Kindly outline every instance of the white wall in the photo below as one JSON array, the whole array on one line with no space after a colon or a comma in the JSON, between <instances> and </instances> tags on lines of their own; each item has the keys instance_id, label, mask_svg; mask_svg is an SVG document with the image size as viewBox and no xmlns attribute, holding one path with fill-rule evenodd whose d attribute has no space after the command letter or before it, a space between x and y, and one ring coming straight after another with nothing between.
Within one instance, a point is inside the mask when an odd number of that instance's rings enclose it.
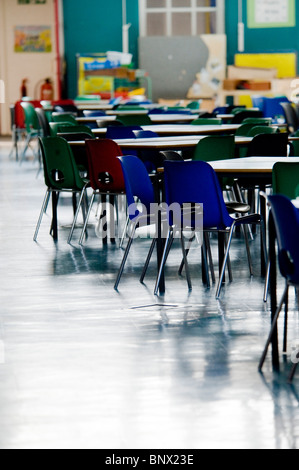
<instances>
[{"instance_id":1,"label":"white wall","mask_svg":"<svg viewBox=\"0 0 299 470\"><path fill-rule=\"evenodd\" d=\"M10 133L10 123L9 104L13 103L20 99L20 92L21 82L23 78L28 78L28 82L27 87L29 96L39 100L39 94L40 87L37 87L38 82L48 77L53 79L55 91L57 94L56 71L57 64L56 59L55 24L55 17L54 0L47 0L46 4L38 4L26 5L18 4L18 0L0 0L0 80L4 80L5 90L5 104L0 104L0 134L4 135ZM31 26L35 25L44 26L51 26L52 34L52 53L18 53L14 52L14 26Z\"/></svg>"}]
</instances>

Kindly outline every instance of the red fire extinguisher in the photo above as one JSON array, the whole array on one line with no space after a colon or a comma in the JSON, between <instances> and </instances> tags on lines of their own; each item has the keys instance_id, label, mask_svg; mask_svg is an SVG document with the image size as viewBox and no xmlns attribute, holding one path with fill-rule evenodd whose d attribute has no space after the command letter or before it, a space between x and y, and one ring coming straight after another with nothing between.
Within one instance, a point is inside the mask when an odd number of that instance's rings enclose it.
<instances>
[{"instance_id":1,"label":"red fire extinguisher","mask_svg":"<svg viewBox=\"0 0 299 470\"><path fill-rule=\"evenodd\" d=\"M27 93L27 85L28 79L26 78L24 79L22 79L21 86L21 90L20 88L21 94L21 99L28 96Z\"/></svg>"},{"instance_id":2,"label":"red fire extinguisher","mask_svg":"<svg viewBox=\"0 0 299 470\"><path fill-rule=\"evenodd\" d=\"M52 101L54 98L54 91L51 79L50 78L46 78L44 83L41 87L41 100L50 101Z\"/></svg>"}]
</instances>

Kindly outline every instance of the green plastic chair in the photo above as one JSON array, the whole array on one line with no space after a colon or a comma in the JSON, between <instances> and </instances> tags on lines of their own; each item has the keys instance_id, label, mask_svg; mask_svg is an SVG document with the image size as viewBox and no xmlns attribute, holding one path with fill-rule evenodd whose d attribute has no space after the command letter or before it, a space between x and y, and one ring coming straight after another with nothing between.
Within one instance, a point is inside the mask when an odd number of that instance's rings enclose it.
<instances>
[{"instance_id":1,"label":"green plastic chair","mask_svg":"<svg viewBox=\"0 0 299 470\"><path fill-rule=\"evenodd\" d=\"M191 122L192 125L220 125L222 124L222 120L217 118L198 118Z\"/></svg>"},{"instance_id":2,"label":"green plastic chair","mask_svg":"<svg viewBox=\"0 0 299 470\"><path fill-rule=\"evenodd\" d=\"M193 101L188 104L187 104L186 108L188 109L195 110L199 110L201 105L201 100L197 101Z\"/></svg>"},{"instance_id":3,"label":"green plastic chair","mask_svg":"<svg viewBox=\"0 0 299 470\"><path fill-rule=\"evenodd\" d=\"M279 128L278 127L262 126L253 126L249 131L247 135L249 137L253 137L259 134L274 134L279 132Z\"/></svg>"},{"instance_id":4,"label":"green plastic chair","mask_svg":"<svg viewBox=\"0 0 299 470\"><path fill-rule=\"evenodd\" d=\"M283 195L287 197L292 200L299 197L299 163L292 162L290 157L287 162L278 162L274 164L272 171L272 188L273 194L278 194ZM266 303L268 296L269 283L270 261L270 257L268 254L268 261L267 272L265 281L264 296L264 300ZM284 340L284 350L286 350L286 337Z\"/></svg>"},{"instance_id":5,"label":"green plastic chair","mask_svg":"<svg viewBox=\"0 0 299 470\"><path fill-rule=\"evenodd\" d=\"M117 107L117 111L146 111L147 113L147 109L143 107L141 107L137 105L120 105Z\"/></svg>"},{"instance_id":6,"label":"green plastic chair","mask_svg":"<svg viewBox=\"0 0 299 470\"><path fill-rule=\"evenodd\" d=\"M235 115L239 113L240 112L246 111L246 108L242 107L236 107L231 110L231 114Z\"/></svg>"},{"instance_id":7,"label":"green plastic chair","mask_svg":"<svg viewBox=\"0 0 299 470\"><path fill-rule=\"evenodd\" d=\"M220 160L227 159L231 159L235 157L235 141L233 135L228 135L226 136L208 136L200 139L194 151L193 156L193 160L198 161L198 160L207 162Z\"/></svg>"},{"instance_id":8,"label":"green plastic chair","mask_svg":"<svg viewBox=\"0 0 299 470\"><path fill-rule=\"evenodd\" d=\"M57 133L60 132L64 132L64 128L67 127L69 128L70 126L75 127L75 124L72 125L70 122L64 121L66 122L51 122L49 123L50 131L51 136L53 137L57 136Z\"/></svg>"},{"instance_id":9,"label":"green plastic chair","mask_svg":"<svg viewBox=\"0 0 299 470\"><path fill-rule=\"evenodd\" d=\"M45 138L39 138L40 147L43 161L44 175L45 183L47 187L46 194L44 199L34 235L34 240L36 242L43 215L49 202L50 197L52 193L52 227L53 237L56 241L58 237L57 224L57 204L58 202L57 193L64 192L70 193L73 195L80 194L79 202L75 213L71 230L68 239L68 243L70 243L75 226L87 187L89 183L82 179L75 162L73 154L68 142L64 139L59 137L47 137Z\"/></svg>"},{"instance_id":10,"label":"green plastic chair","mask_svg":"<svg viewBox=\"0 0 299 470\"><path fill-rule=\"evenodd\" d=\"M251 131L251 129L257 126L257 124L253 122L249 123L247 123L241 124L239 128L236 130L235 135L238 136L243 136L247 137L249 132ZM268 124L264 124L266 125L262 125L264 128L268 127Z\"/></svg>"},{"instance_id":11,"label":"green plastic chair","mask_svg":"<svg viewBox=\"0 0 299 470\"><path fill-rule=\"evenodd\" d=\"M272 119L270 118L260 118L248 117L250 118L245 118L243 121L244 124L249 123L253 123L257 125L271 125L272 123Z\"/></svg>"},{"instance_id":12,"label":"green plastic chair","mask_svg":"<svg viewBox=\"0 0 299 470\"><path fill-rule=\"evenodd\" d=\"M43 131L40 125L38 117L35 108L31 103L27 102L21 102L21 106L24 112L24 118L26 133L26 140L24 149L20 161L20 165L25 158L26 153L32 140L38 138L39 136L43 136ZM39 155L35 155L36 160Z\"/></svg>"},{"instance_id":13,"label":"green plastic chair","mask_svg":"<svg viewBox=\"0 0 299 470\"><path fill-rule=\"evenodd\" d=\"M77 125L77 122L74 116L70 113L52 113L52 118L53 122L57 122L58 123L63 122L67 122L71 124Z\"/></svg>"},{"instance_id":14,"label":"green plastic chair","mask_svg":"<svg viewBox=\"0 0 299 470\"><path fill-rule=\"evenodd\" d=\"M68 134L73 133L77 134L81 134L82 133L87 134L91 137L94 138L95 136L91 129L87 126L83 125L65 125L64 123L61 129L62 130L58 130L57 134L63 133Z\"/></svg>"},{"instance_id":15,"label":"green plastic chair","mask_svg":"<svg viewBox=\"0 0 299 470\"><path fill-rule=\"evenodd\" d=\"M130 115L118 116L117 120L123 124L125 126L132 126L136 125L140 126L145 125L152 125L152 122L150 118L147 114L140 114L142 115L137 114L135 114Z\"/></svg>"},{"instance_id":16,"label":"green plastic chair","mask_svg":"<svg viewBox=\"0 0 299 470\"><path fill-rule=\"evenodd\" d=\"M276 163L273 167L272 174L272 184L273 194L281 194L286 196L292 199L296 199L299 195L299 163L291 162L291 157L288 162L280 162Z\"/></svg>"},{"instance_id":17,"label":"green plastic chair","mask_svg":"<svg viewBox=\"0 0 299 470\"><path fill-rule=\"evenodd\" d=\"M299 141L292 141L291 144L292 152L292 156L299 156ZM295 134L294 132L294 137L299 137L299 132L298 130Z\"/></svg>"}]
</instances>

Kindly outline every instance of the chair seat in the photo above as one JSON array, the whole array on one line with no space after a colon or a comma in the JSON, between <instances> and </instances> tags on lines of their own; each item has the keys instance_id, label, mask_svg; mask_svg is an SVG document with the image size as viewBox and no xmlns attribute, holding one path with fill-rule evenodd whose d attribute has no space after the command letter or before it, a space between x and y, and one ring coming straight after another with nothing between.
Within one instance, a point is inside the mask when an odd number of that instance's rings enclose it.
<instances>
[{"instance_id":1,"label":"chair seat","mask_svg":"<svg viewBox=\"0 0 299 470\"><path fill-rule=\"evenodd\" d=\"M251 211L250 205L246 204L247 203L233 202L225 202L226 206L229 213L229 214L238 213L245 214Z\"/></svg>"}]
</instances>

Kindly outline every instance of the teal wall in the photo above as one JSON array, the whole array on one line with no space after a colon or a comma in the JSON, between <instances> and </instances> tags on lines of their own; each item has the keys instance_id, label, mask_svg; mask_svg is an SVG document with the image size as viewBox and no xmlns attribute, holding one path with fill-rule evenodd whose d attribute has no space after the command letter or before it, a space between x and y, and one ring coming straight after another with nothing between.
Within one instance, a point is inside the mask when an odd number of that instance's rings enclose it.
<instances>
[{"instance_id":1,"label":"teal wall","mask_svg":"<svg viewBox=\"0 0 299 470\"><path fill-rule=\"evenodd\" d=\"M65 44L67 72L66 79L66 93L68 97L74 98L77 92L76 83L76 53L104 52L108 50L122 50L122 0L83 0L63 0L65 31ZM299 51L299 8L296 4L296 21L297 27L293 28L255 29L245 29L245 44L247 53L284 51ZM228 64L234 64L234 55L237 51L238 0L226 0L226 30L228 42ZM133 55L135 64L138 67L138 35L139 31L138 8L138 0L127 0L127 21L132 24L130 31L130 51ZM243 0L245 25L247 23L247 0Z\"/></svg>"},{"instance_id":2,"label":"teal wall","mask_svg":"<svg viewBox=\"0 0 299 470\"><path fill-rule=\"evenodd\" d=\"M94 53L105 52L108 50L122 51L122 0L84 0L63 0L63 4L65 43L66 75L66 93L68 97L73 98L77 95L77 85L76 54L85 53ZM138 56L137 46L139 30L138 9L138 0L127 0L127 22L132 24L130 31L130 51L133 55L135 61Z\"/></svg>"}]
</instances>

